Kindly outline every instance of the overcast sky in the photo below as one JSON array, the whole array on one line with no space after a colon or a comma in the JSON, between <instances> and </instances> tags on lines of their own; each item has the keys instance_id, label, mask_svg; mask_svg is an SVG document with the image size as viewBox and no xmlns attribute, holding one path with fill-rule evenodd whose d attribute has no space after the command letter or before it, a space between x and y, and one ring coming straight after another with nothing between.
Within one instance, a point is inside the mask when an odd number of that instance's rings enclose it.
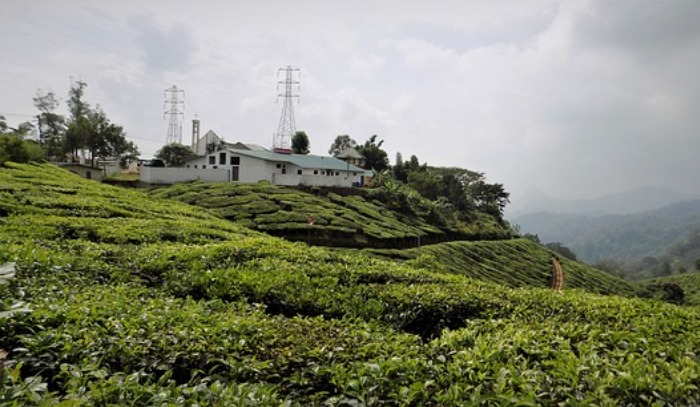
<instances>
[{"instance_id":1,"label":"overcast sky","mask_svg":"<svg viewBox=\"0 0 700 407\"><path fill-rule=\"evenodd\" d=\"M431 165L463 167L485 173L489 182L503 183L515 200L532 186L557 198L587 198L646 185L665 186L685 193L700 193L700 1L407 1L272 1L51 1L1 0L0 5L0 112L12 126L37 114L31 102L39 89L66 97L71 77L87 82L86 100L102 107L113 122L121 124L146 157L165 144L164 90L174 85L185 90L183 141L190 142L191 120L198 114L203 132L211 129L228 141L241 141L270 146L283 105L277 102L277 69L289 65L301 69L300 103L294 105L297 129L307 131L313 154L325 154L337 134L348 134L360 143L377 133L393 162L397 151L407 158L413 153Z\"/></svg>"}]
</instances>

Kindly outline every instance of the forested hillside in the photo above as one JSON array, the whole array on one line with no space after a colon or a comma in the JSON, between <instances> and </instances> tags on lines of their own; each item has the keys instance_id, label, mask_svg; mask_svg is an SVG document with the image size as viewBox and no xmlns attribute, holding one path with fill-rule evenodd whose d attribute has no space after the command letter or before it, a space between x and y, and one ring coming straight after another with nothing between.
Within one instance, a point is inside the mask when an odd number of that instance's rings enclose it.
<instances>
[{"instance_id":1,"label":"forested hillside","mask_svg":"<svg viewBox=\"0 0 700 407\"><path fill-rule=\"evenodd\" d=\"M695 253L700 254L700 250L694 237L700 229L700 199L669 205L657 210L629 215L610 215L604 216L544 213L528 215L514 219L513 224L519 225L521 232L536 234L544 242L560 242L572 249L581 260L591 264L603 261L613 261L613 266L632 278L646 278L685 270L692 271L696 260Z\"/></svg>"},{"instance_id":2,"label":"forested hillside","mask_svg":"<svg viewBox=\"0 0 700 407\"><path fill-rule=\"evenodd\" d=\"M400 405L457 406L472 404L499 405L694 405L700 402L698 357L700 320L698 310L644 300L592 294L579 290L515 289L454 274L380 259L357 252L334 251L270 237L218 217L201 208L87 181L51 166L6 164L0 171L0 262L16 262L16 278L0 286L0 353L4 359L0 404L7 405L244 405L248 406L311 405Z\"/></svg>"}]
</instances>

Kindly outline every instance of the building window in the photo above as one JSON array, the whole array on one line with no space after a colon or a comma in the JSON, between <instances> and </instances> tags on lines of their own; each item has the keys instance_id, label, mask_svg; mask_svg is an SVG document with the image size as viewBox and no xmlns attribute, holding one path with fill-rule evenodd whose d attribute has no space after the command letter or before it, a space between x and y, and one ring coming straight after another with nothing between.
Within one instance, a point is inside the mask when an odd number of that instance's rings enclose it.
<instances>
[{"instance_id":1,"label":"building window","mask_svg":"<svg viewBox=\"0 0 700 407\"><path fill-rule=\"evenodd\" d=\"M318 175L318 170L314 170L314 175Z\"/></svg>"},{"instance_id":2,"label":"building window","mask_svg":"<svg viewBox=\"0 0 700 407\"><path fill-rule=\"evenodd\" d=\"M215 165L211 168L215 169L218 169L218 166Z\"/></svg>"},{"instance_id":3,"label":"building window","mask_svg":"<svg viewBox=\"0 0 700 407\"><path fill-rule=\"evenodd\" d=\"M277 169L280 169L281 168L281 164L279 163L277 163L276 166Z\"/></svg>"},{"instance_id":4,"label":"building window","mask_svg":"<svg viewBox=\"0 0 700 407\"><path fill-rule=\"evenodd\" d=\"M219 155L219 165L225 165L226 163L226 152L220 152Z\"/></svg>"},{"instance_id":5,"label":"building window","mask_svg":"<svg viewBox=\"0 0 700 407\"><path fill-rule=\"evenodd\" d=\"M187 168L190 168L190 164L187 164Z\"/></svg>"},{"instance_id":6,"label":"building window","mask_svg":"<svg viewBox=\"0 0 700 407\"><path fill-rule=\"evenodd\" d=\"M231 156L230 159L230 165L240 165L240 157L235 157Z\"/></svg>"},{"instance_id":7,"label":"building window","mask_svg":"<svg viewBox=\"0 0 700 407\"><path fill-rule=\"evenodd\" d=\"M91 179L92 178L91 175L91 171L86 171L86 177L87 179Z\"/></svg>"},{"instance_id":8,"label":"building window","mask_svg":"<svg viewBox=\"0 0 700 407\"><path fill-rule=\"evenodd\" d=\"M355 172L354 171L353 176L357 176L357 173Z\"/></svg>"},{"instance_id":9,"label":"building window","mask_svg":"<svg viewBox=\"0 0 700 407\"><path fill-rule=\"evenodd\" d=\"M209 162L207 162L211 165L217 164L216 163L216 157L214 155L210 155L212 156L209 156Z\"/></svg>"},{"instance_id":10,"label":"building window","mask_svg":"<svg viewBox=\"0 0 700 407\"><path fill-rule=\"evenodd\" d=\"M206 169L206 165L202 165L202 169Z\"/></svg>"},{"instance_id":11,"label":"building window","mask_svg":"<svg viewBox=\"0 0 700 407\"><path fill-rule=\"evenodd\" d=\"M286 168L287 167L283 166L281 172L282 174L286 174Z\"/></svg>"},{"instance_id":12,"label":"building window","mask_svg":"<svg viewBox=\"0 0 700 407\"><path fill-rule=\"evenodd\" d=\"M298 175L302 175L302 169L298 169L297 172Z\"/></svg>"},{"instance_id":13,"label":"building window","mask_svg":"<svg viewBox=\"0 0 700 407\"><path fill-rule=\"evenodd\" d=\"M197 169L198 167L197 163L196 165L195 163L194 168Z\"/></svg>"}]
</instances>

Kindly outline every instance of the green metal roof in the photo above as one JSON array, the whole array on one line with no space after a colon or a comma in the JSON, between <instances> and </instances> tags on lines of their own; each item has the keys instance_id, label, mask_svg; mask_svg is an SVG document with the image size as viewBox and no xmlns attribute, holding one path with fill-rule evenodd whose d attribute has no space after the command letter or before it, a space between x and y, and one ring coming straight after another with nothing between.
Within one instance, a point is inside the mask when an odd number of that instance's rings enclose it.
<instances>
[{"instance_id":1,"label":"green metal roof","mask_svg":"<svg viewBox=\"0 0 700 407\"><path fill-rule=\"evenodd\" d=\"M239 150L233 148L230 153L261 159L266 161L286 163L290 163L302 168L336 170L359 172L365 172L366 170L334 157L326 156L295 154L282 154L269 151Z\"/></svg>"}]
</instances>

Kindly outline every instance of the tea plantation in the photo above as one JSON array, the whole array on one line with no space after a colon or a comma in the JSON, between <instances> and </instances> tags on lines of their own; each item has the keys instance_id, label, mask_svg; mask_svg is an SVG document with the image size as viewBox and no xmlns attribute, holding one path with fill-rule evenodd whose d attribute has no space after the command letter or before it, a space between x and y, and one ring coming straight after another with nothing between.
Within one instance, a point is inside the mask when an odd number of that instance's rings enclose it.
<instances>
[{"instance_id":1,"label":"tea plantation","mask_svg":"<svg viewBox=\"0 0 700 407\"><path fill-rule=\"evenodd\" d=\"M369 194L362 194L363 190L355 190L353 195L342 196L337 193L318 190L305 192L294 188L278 186L263 182L255 184L215 183L181 183L151 191L151 197L168 198L206 208L226 219L247 227L292 240L308 242L309 238L314 245L350 247L414 247L419 240L424 243L466 239L500 239L510 237L510 232L494 218L480 212L471 223L455 222L448 224L430 218L430 214L403 213L389 208L387 204ZM309 215L316 219L310 231L308 223Z\"/></svg>"},{"instance_id":2,"label":"tea plantation","mask_svg":"<svg viewBox=\"0 0 700 407\"><path fill-rule=\"evenodd\" d=\"M700 316L697 308L672 306L658 301L595 294L577 289L555 292L539 288L514 288L468 278L469 273L419 263L427 255L401 263L362 253L312 247L271 237L225 220L197 207L83 180L53 166L8 164L0 170L0 263L17 262L15 279L0 283L0 354L6 351L0 396L1 405L133 405L338 406L413 405L417 406L512 405L697 405L700 401L700 367L698 363ZM515 240L522 253L524 271L534 264L529 245ZM488 268L499 269L497 259L488 262Z\"/></svg>"},{"instance_id":3,"label":"tea plantation","mask_svg":"<svg viewBox=\"0 0 700 407\"><path fill-rule=\"evenodd\" d=\"M680 288L683 292L683 298L681 302L684 304L698 306L700 305L700 273L696 272L639 281L637 284L641 287L641 291L647 295L656 298L662 298L667 300L672 299L674 292L674 285Z\"/></svg>"},{"instance_id":4,"label":"tea plantation","mask_svg":"<svg viewBox=\"0 0 700 407\"><path fill-rule=\"evenodd\" d=\"M388 258L405 261L409 264L441 272L459 274L481 280L499 283L513 287L551 287L552 266L551 259L553 253L527 239L522 238L509 240L469 242L465 241L450 242L403 250L368 249L364 252ZM561 259L566 275L566 288L578 288L597 293L630 296L636 295L639 289L622 279L600 271L583 263Z\"/></svg>"}]
</instances>

